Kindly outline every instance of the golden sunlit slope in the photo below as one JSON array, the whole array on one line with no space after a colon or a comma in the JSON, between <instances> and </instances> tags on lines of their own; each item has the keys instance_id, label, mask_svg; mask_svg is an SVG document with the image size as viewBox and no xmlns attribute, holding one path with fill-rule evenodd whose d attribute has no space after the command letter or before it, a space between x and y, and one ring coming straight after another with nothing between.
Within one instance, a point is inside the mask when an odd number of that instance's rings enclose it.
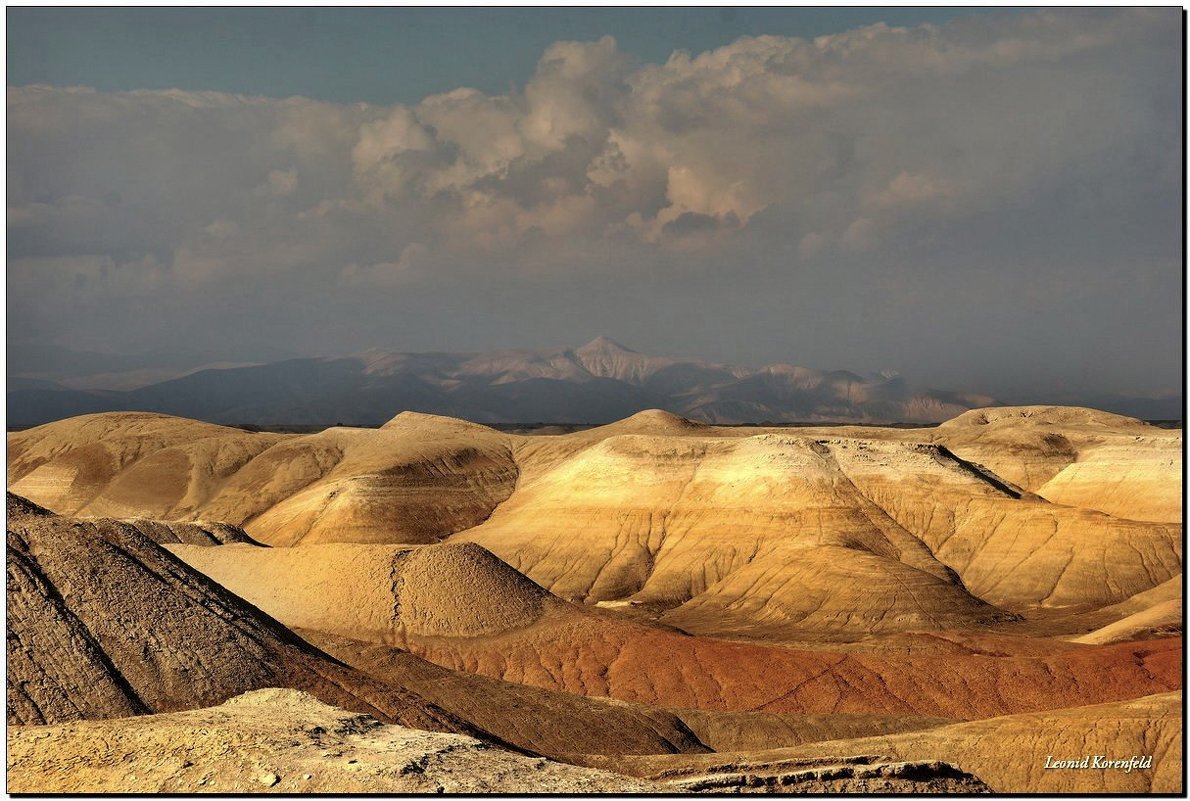
<instances>
[{"instance_id":1,"label":"golden sunlit slope","mask_svg":"<svg viewBox=\"0 0 1190 801\"><path fill-rule=\"evenodd\" d=\"M686 787L718 774L765 776L816 760L839 760L854 757L882 760L913 760L941 758L982 779L993 791L1001 793L1175 793L1183 792L1181 692L1173 692L1109 703L992 718L926 730L850 740L822 742L792 748L743 754L661 757L625 757L617 762L617 769L652 778L680 779ZM1152 769L1131 770L1103 769L1045 769L1046 759L1077 760L1096 755L1126 760L1135 755L1152 755Z\"/></svg>"},{"instance_id":2,"label":"golden sunlit slope","mask_svg":"<svg viewBox=\"0 0 1190 801\"><path fill-rule=\"evenodd\" d=\"M1047 502L934 444L898 441L886 430L881 437L860 438L855 428L829 438L818 429L795 433L767 433L743 437L614 435L598 440L596 431L583 432L584 448L559 459L561 443L540 445L524 466L518 491L482 524L456 537L481 544L560 596L591 601L623 600L670 610L663 620L691 631L795 638L803 631L877 631L952 627L995 620L1001 608L1019 612L1037 606L1099 606L1117 602L1181 572L1180 526L1130 520Z\"/></svg>"},{"instance_id":3,"label":"golden sunlit slope","mask_svg":"<svg viewBox=\"0 0 1190 801\"><path fill-rule=\"evenodd\" d=\"M561 597L634 606L693 633L787 639L982 625L1037 608L1087 609L1112 604L1164 582L1181 571L1180 524L1135 519L1148 503L1149 516L1171 517L1168 500L1146 501L1168 471L1127 466L1163 465L1181 437L1126 418L1078 409L1020 407L972 412L934 430L838 428L764 430L703 426L655 409L614 424L565 436L521 437L453 419L403 412L379 430L333 428L310 436L259 435L156 415L98 415L55 423L10 436L10 469L17 486L35 489L34 499L52 509L222 521L242 525L253 538L273 546L338 542L427 543L452 535L481 544ZM1094 511L1093 472L1075 481L1072 467L1121 463L1101 493L1132 518ZM1050 493L1071 503L1048 502L1029 490Z\"/></svg>"},{"instance_id":4,"label":"golden sunlit slope","mask_svg":"<svg viewBox=\"0 0 1190 801\"><path fill-rule=\"evenodd\" d=\"M663 619L685 629L705 633L726 631L792 635L799 630L932 628L970 624L1003 616L967 593L950 570L885 513L857 492L839 468L830 448L814 440L771 434L740 438L616 434L598 442L525 485L482 524L458 537L480 543L559 595L589 601L625 600L675 610ZM997 492L981 484L977 492Z\"/></svg>"},{"instance_id":5,"label":"golden sunlit slope","mask_svg":"<svg viewBox=\"0 0 1190 801\"><path fill-rule=\"evenodd\" d=\"M327 705L311 695L293 690L267 689L246 693L210 709L146 716L129 720L82 722L51 726L16 726L8 728L8 791L20 793L174 793L178 794L311 793L564 793L569 794L659 791L653 783L603 771L514 754L470 737L384 725L374 718Z\"/></svg>"},{"instance_id":6,"label":"golden sunlit slope","mask_svg":"<svg viewBox=\"0 0 1190 801\"><path fill-rule=\"evenodd\" d=\"M1046 648L1017 652L1005 642L992 651L945 641L944 648L908 654L791 649L697 637L625 620L608 611L586 608L560 600L474 544L446 544L406 548L336 544L288 549L267 549L238 545L215 547L169 545L171 552L289 626L403 648L444 667L552 690L675 708L762 711L781 714L905 714L913 716L971 718L1119 699L1180 688L1181 638L1095 647L1056 642Z\"/></svg>"},{"instance_id":7,"label":"golden sunlit slope","mask_svg":"<svg viewBox=\"0 0 1190 801\"><path fill-rule=\"evenodd\" d=\"M260 453L284 439L281 435L254 433L165 415L146 413L104 413L71 418L8 435L8 489L59 514L167 519L194 519L220 482ZM210 518L240 524L240 519L218 516Z\"/></svg>"},{"instance_id":8,"label":"golden sunlit slope","mask_svg":"<svg viewBox=\"0 0 1190 801\"><path fill-rule=\"evenodd\" d=\"M1128 417L1083 408L1032 406L972 410L938 426L935 439L966 459L983 464L1004 478L1056 503L1101 511L1118 517L1161 522L1180 522L1182 509L1181 457L1182 439L1180 430L1162 429Z\"/></svg>"},{"instance_id":9,"label":"golden sunlit slope","mask_svg":"<svg viewBox=\"0 0 1190 801\"><path fill-rule=\"evenodd\" d=\"M1162 583L1181 571L1181 527L1113 517L1100 512L1058 505L1027 495L1016 499L1011 492L973 493L960 482L940 480L939 470L923 459L911 466L882 453L866 453L859 447L837 449L838 460L856 488L929 548L937 559L954 569L971 594L1004 608L1106 606ZM995 478L973 479L978 469L969 463L954 463L972 471L973 480L995 481Z\"/></svg>"},{"instance_id":10,"label":"golden sunlit slope","mask_svg":"<svg viewBox=\"0 0 1190 801\"><path fill-rule=\"evenodd\" d=\"M1075 639L1076 642L1091 644L1103 644L1128 641L1157 636L1183 633L1183 609L1181 599L1176 599L1157 603L1148 608L1130 615L1118 621Z\"/></svg>"},{"instance_id":11,"label":"golden sunlit slope","mask_svg":"<svg viewBox=\"0 0 1190 801\"><path fill-rule=\"evenodd\" d=\"M1154 637L1179 635L1184 632L1184 612L1182 604L1182 575L1178 576L1150 590L1135 595L1123 602L1102 609L1088 616L1097 622L1108 620L1095 630L1074 639L1073 641L1094 644L1102 644Z\"/></svg>"},{"instance_id":12,"label":"golden sunlit slope","mask_svg":"<svg viewBox=\"0 0 1190 801\"><path fill-rule=\"evenodd\" d=\"M447 418L403 413L381 429L332 428L309 436L258 434L160 415L110 414L74 418L9 435L10 488L55 511L66 514L217 520L244 526L257 540L274 545L290 545L305 541L430 542L478 523L511 493L518 474L504 435L491 429Z\"/></svg>"},{"instance_id":13,"label":"golden sunlit slope","mask_svg":"<svg viewBox=\"0 0 1190 801\"><path fill-rule=\"evenodd\" d=\"M333 428L314 435L296 438L264 453L229 480L206 510L208 516L249 520L246 530L271 545L326 542L431 542L479 523L512 492L518 473L504 435L486 427L448 418L405 412L378 430Z\"/></svg>"},{"instance_id":14,"label":"golden sunlit slope","mask_svg":"<svg viewBox=\"0 0 1190 801\"><path fill-rule=\"evenodd\" d=\"M252 606L185 566L132 524L109 520L80 521L56 516L9 494L7 530L7 715L10 723L49 723L187 709L215 704L248 690L277 685L304 689L328 701L417 727L473 733L478 730L406 690L384 685L327 657Z\"/></svg>"},{"instance_id":15,"label":"golden sunlit slope","mask_svg":"<svg viewBox=\"0 0 1190 801\"><path fill-rule=\"evenodd\" d=\"M586 610L564 603L477 545L399 546L334 543L290 548L262 548L240 545L212 548L184 545L167 546L180 559L294 628L310 629L372 642L398 644L407 636L474 638L530 627L546 615L587 615Z\"/></svg>"}]
</instances>

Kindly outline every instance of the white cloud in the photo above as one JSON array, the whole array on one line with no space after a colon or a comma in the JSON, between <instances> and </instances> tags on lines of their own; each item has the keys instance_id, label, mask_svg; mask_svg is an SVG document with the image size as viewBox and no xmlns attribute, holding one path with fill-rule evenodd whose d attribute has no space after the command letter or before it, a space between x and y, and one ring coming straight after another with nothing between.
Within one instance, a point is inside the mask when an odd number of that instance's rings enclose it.
<instances>
[{"instance_id":1,"label":"white cloud","mask_svg":"<svg viewBox=\"0 0 1190 801\"><path fill-rule=\"evenodd\" d=\"M855 223L880 231L913 214L1014 202L1044 182L1120 151L1121 143L1153 132L1143 117L1149 78L1130 64L1137 50L1161 41L1162 16L1143 10L1092 14L1054 10L912 29L875 25L813 40L760 36L694 56L678 51L665 64L631 67L612 39L551 44L522 91L499 97L464 88L390 109L176 91L108 93L40 86L8 90L12 149L10 225L69 226L80 238L88 224L124 230L134 240L137 211L150 211L142 227L161 222L174 246L216 217L245 224L268 211L262 200L285 198L290 215L331 208L379 218L424 220L432 229L418 238L459 249L518 248L530 239L616 236L632 230L645 247L671 247L696 234L699 242L739 236L758 212L780 208L800 229L828 241L855 240ZM1094 93L1107 80L1113 93Z\"/></svg>"},{"instance_id":2,"label":"white cloud","mask_svg":"<svg viewBox=\"0 0 1190 801\"><path fill-rule=\"evenodd\" d=\"M465 87L393 108L179 91L100 92L78 88L8 88L9 265L38 279L18 285L18 313L47 325L58 289L107 286L142 299L154 292L225 293L258 283L265 298L283 281L301 292L375 296L380 289L477 281L491 273L573 276L619 273L627 282L648 269L729 274L746 268L812 275L819 264L894 276L956 262L968 247L1007 270L1026 263L1075 272L1115 248L1122 260L1148 263L1178 254L1151 230L1181 190L1174 155L1180 151L1180 37L1176 10L1052 10L968 18L942 27L868 27L812 40L767 36L744 38L705 54L676 53L663 64L634 64L611 39L551 44L523 88L496 96ZM1097 224L1133 215L1132 227Z\"/></svg>"}]
</instances>

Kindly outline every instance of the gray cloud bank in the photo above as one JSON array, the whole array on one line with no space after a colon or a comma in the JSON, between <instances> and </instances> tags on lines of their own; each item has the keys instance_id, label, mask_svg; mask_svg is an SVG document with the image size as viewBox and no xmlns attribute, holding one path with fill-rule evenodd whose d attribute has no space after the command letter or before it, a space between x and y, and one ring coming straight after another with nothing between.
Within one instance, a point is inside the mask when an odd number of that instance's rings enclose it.
<instances>
[{"instance_id":1,"label":"gray cloud bank","mask_svg":"<svg viewBox=\"0 0 1190 801\"><path fill-rule=\"evenodd\" d=\"M1176 393L1181 381L1181 21L1179 9L1054 10L904 28L877 25L812 40L757 36L699 55L677 52L664 64L633 64L610 39L552 44L525 85L498 97L463 88L407 106L381 107L177 91L104 92L45 86L8 88L8 308L10 353L38 341L91 350L132 351L175 346L214 348L233 358L249 343L326 356L375 345L413 351L576 344L604 332L643 350L752 363L775 361L863 370L889 367L931 384L1023 399L1072 393Z\"/></svg>"}]
</instances>

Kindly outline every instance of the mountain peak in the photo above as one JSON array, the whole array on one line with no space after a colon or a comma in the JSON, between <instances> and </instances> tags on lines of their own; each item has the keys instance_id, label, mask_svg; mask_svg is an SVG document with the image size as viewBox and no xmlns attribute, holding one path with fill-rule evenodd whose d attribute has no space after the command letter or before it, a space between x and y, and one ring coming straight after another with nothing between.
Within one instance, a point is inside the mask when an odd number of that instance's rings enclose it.
<instances>
[{"instance_id":1,"label":"mountain peak","mask_svg":"<svg viewBox=\"0 0 1190 801\"><path fill-rule=\"evenodd\" d=\"M638 353L608 337L600 335L593 339L589 342L578 349L578 351L585 352L601 352L616 351L626 353Z\"/></svg>"}]
</instances>

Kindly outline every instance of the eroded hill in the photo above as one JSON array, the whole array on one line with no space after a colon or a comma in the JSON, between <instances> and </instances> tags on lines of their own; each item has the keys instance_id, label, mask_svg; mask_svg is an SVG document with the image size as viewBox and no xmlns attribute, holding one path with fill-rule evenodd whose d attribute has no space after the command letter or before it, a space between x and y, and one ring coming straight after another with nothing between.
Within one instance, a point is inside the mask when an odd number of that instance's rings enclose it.
<instances>
[{"instance_id":1,"label":"eroded hill","mask_svg":"<svg viewBox=\"0 0 1190 801\"><path fill-rule=\"evenodd\" d=\"M519 789L524 763L486 746L451 745L477 773L470 785L443 779L461 766L406 729L375 727L337 739L328 753L353 749L356 768L323 763L320 785L308 742L287 742L259 710L271 703L313 720L354 712L413 728L460 732L509 749L663 782L664 791L1168 791L1180 769L1182 631L1181 433L1086 409L1023 407L972 411L934 429L714 427L655 410L570 435L524 436L449 418L402 412L380 429L333 428L311 435L256 434L152 413L92 415L9 435L9 487L29 497L9 499L9 722L25 725L11 733L27 778L43 770L61 789L291 790ZM193 732L226 724L238 754L210 776L161 756L133 786L111 768L139 749L156 755L171 736L216 765ZM1039 773L1034 758L1044 750L1149 751L1162 765L1142 775ZM566 772L550 762L540 769L544 788L636 788L635 780ZM208 707L268 686L305 691L338 710L275 694L182 717L155 714ZM56 754L74 754L96 736L113 746L72 777ZM386 763L444 767L417 777L374 764L372 747ZM644 367L630 359L592 362L593 369L633 372ZM270 759L277 765L268 788L251 783Z\"/></svg>"},{"instance_id":2,"label":"eroded hill","mask_svg":"<svg viewBox=\"0 0 1190 801\"><path fill-rule=\"evenodd\" d=\"M766 430L711 427L659 412L641 413L619 423L566 436L518 436L447 418L403 413L379 430L339 428L304 436L254 434L156 415L101 415L63 421L9 436L12 488L60 513L216 520L243 526L251 538L274 545L344 542L418 544L455 537L478 543L562 598L642 607L665 622L696 633L784 639L985 625L1038 608L1094 608L1123 601L1180 573L1182 529L1171 511L1170 487L1180 488L1180 434L1103 413L1045 407L971 413L935 430L847 428ZM1094 486L1094 471L1054 483L1097 460L1142 465Z\"/></svg>"}]
</instances>

